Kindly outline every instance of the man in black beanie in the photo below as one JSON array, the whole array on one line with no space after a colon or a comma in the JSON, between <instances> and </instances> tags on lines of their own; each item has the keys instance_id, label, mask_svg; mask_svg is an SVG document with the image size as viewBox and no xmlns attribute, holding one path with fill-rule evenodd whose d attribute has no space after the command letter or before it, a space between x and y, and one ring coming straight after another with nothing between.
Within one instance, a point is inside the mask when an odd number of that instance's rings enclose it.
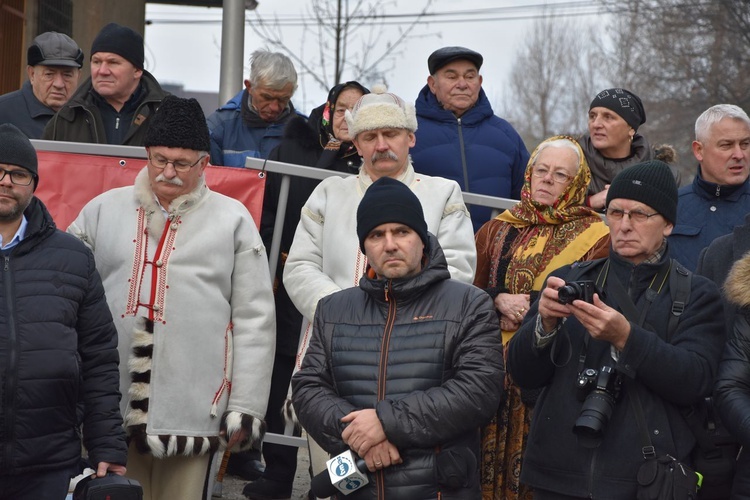
<instances>
[{"instance_id":1,"label":"man in black beanie","mask_svg":"<svg viewBox=\"0 0 750 500\"><path fill-rule=\"evenodd\" d=\"M1 124L0 129L0 251L5 267L0 294L0 360L0 378L4 395L0 404L0 419L3 423L0 445L6 452L0 456L0 500L30 500L65 497L71 477L80 474L81 434L92 465L100 477L109 472L122 475L126 470L126 445L119 404L117 334L91 253L80 241L58 230L44 204L33 194L39 179L36 153L28 138L12 124Z\"/></svg>"},{"instance_id":2,"label":"man in black beanie","mask_svg":"<svg viewBox=\"0 0 750 500\"><path fill-rule=\"evenodd\" d=\"M677 221L677 186L668 164L653 160L630 166L615 177L607 193L606 215L611 237L610 257L566 266L551 273L522 325L508 345L507 368L516 383L523 389L545 389L536 403L520 480L534 489L535 498L604 498L628 500L637 497L638 482L650 464L644 450L655 449L657 456L669 455L686 465L686 476L696 490L697 477L691 468L691 453L696 440L682 413L684 408L701 403L711 392L725 337L721 300L716 285L705 277L693 275L669 256L667 239Z\"/></svg>"},{"instance_id":3,"label":"man in black beanie","mask_svg":"<svg viewBox=\"0 0 750 500\"><path fill-rule=\"evenodd\" d=\"M265 249L251 215L240 202L210 190L204 182L210 144L206 120L197 100L168 96L163 100L144 139L149 161L131 186L108 191L88 203L67 230L92 247L120 338L122 409L130 442L128 471L144 487L144 499L203 500L210 455L227 448L237 451L259 445L265 431L265 417L275 349L274 303Z\"/></svg>"},{"instance_id":4,"label":"man in black beanie","mask_svg":"<svg viewBox=\"0 0 750 500\"><path fill-rule=\"evenodd\" d=\"M358 285L323 298L317 308L311 342L299 372L293 378L293 404L303 428L330 454L342 454L332 461L344 461L353 454L363 458L371 474L370 483L359 488L346 498L405 498L430 498L444 494L456 498L479 498L479 428L492 416L503 394L503 361L498 319L491 298L477 287L451 279L443 252L436 238L428 233L421 204L412 190L398 180L383 176L367 189L357 210L357 236L368 261L368 271ZM313 480L313 491L319 498L340 492L336 487Z\"/></svg>"},{"instance_id":5,"label":"man in black beanie","mask_svg":"<svg viewBox=\"0 0 750 500\"><path fill-rule=\"evenodd\" d=\"M90 64L92 76L80 85L70 100L47 124L42 138L52 140L138 146L142 145L152 116L162 100L167 94L152 75L144 69L144 49L142 36L130 28L112 22L103 27L92 43Z\"/></svg>"}]
</instances>

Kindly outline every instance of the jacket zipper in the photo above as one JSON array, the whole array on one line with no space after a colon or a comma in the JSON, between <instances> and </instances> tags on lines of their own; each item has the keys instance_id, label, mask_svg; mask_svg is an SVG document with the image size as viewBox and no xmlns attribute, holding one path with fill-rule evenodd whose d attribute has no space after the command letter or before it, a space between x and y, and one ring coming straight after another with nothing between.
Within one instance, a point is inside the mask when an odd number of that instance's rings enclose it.
<instances>
[{"instance_id":1,"label":"jacket zipper","mask_svg":"<svg viewBox=\"0 0 750 500\"><path fill-rule=\"evenodd\" d=\"M469 183L468 169L466 160L465 147L462 131L462 123L461 118L457 118L457 122L459 141L459 146L460 150L463 173L464 181L464 191L470 192Z\"/></svg>"},{"instance_id":2,"label":"jacket zipper","mask_svg":"<svg viewBox=\"0 0 750 500\"><path fill-rule=\"evenodd\" d=\"M17 331L15 321L12 279L12 274L9 264L10 256L4 255L4 277L5 283L6 305L8 313L8 325L9 343L8 364L6 368L5 381L6 381L5 396L3 403L4 408L3 412L5 417L5 439L3 454L3 462L6 468L10 469L11 465L12 445L14 438L13 432L15 419L15 397L17 380L18 376L17 371L18 348L17 343Z\"/></svg>"},{"instance_id":3,"label":"jacket zipper","mask_svg":"<svg viewBox=\"0 0 750 500\"><path fill-rule=\"evenodd\" d=\"M388 312L383 337L381 344L381 350L378 379L378 401L382 401L385 397L385 383L387 372L387 360L388 356L390 339L396 317L396 301L391 292L391 280L387 280L384 289L385 299L388 304ZM376 472L377 492L377 498L381 499L385 498L384 472L381 470Z\"/></svg>"}]
</instances>

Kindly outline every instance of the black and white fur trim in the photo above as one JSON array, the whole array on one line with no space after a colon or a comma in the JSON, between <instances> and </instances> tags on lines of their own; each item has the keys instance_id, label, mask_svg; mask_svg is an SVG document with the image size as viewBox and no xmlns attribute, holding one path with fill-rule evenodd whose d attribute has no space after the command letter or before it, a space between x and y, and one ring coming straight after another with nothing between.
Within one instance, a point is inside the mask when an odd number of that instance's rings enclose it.
<instances>
[{"instance_id":1,"label":"black and white fur trim","mask_svg":"<svg viewBox=\"0 0 750 500\"><path fill-rule=\"evenodd\" d=\"M243 451L253 448L258 449L266 431L266 422L250 415L234 411L226 411L222 417L220 429L221 443L222 447L226 448L227 440L231 438L233 434L243 429L247 432L247 437L232 448L230 451L234 452Z\"/></svg>"},{"instance_id":2,"label":"black and white fur trim","mask_svg":"<svg viewBox=\"0 0 750 500\"><path fill-rule=\"evenodd\" d=\"M293 406L291 399L287 398L284 402L281 411L281 415L283 419L285 424L284 435L293 435L293 433L301 431L301 425L297 417L296 412Z\"/></svg>"},{"instance_id":3,"label":"black and white fur trim","mask_svg":"<svg viewBox=\"0 0 750 500\"><path fill-rule=\"evenodd\" d=\"M227 443L216 436L201 437L166 435L149 435L146 431L147 427L153 346L153 340L154 322L144 317L138 317L135 322L132 340L132 350L128 365L131 376L131 384L129 390L130 402L124 419L129 438L133 441L138 451L143 454L151 453L155 458L162 458L170 456L197 456L215 452Z\"/></svg>"}]
</instances>

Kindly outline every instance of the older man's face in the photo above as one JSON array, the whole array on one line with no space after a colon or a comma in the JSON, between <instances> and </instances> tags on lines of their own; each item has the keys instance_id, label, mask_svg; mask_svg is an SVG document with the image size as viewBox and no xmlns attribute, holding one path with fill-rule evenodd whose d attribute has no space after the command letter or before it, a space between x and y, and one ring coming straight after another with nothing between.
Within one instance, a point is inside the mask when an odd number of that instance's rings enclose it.
<instances>
[{"instance_id":1,"label":"older man's face","mask_svg":"<svg viewBox=\"0 0 750 500\"><path fill-rule=\"evenodd\" d=\"M105 52L97 52L91 56L91 76L93 89L111 104L124 104L129 99L136 89L144 71L137 68L130 62L118 54Z\"/></svg>"},{"instance_id":2,"label":"older man's face","mask_svg":"<svg viewBox=\"0 0 750 500\"><path fill-rule=\"evenodd\" d=\"M395 128L384 128L360 132L353 140L359 154L363 159L363 164L366 171L373 181L383 177L397 177L408 167L409 149L416 144L415 134L405 129Z\"/></svg>"},{"instance_id":3,"label":"older man's face","mask_svg":"<svg viewBox=\"0 0 750 500\"><path fill-rule=\"evenodd\" d=\"M421 265L424 248L421 238L411 227L400 223L385 223L374 228L366 237L364 241L365 253L368 259L368 263L379 277L391 279L413 276L421 270Z\"/></svg>"},{"instance_id":4,"label":"older man's face","mask_svg":"<svg viewBox=\"0 0 750 500\"><path fill-rule=\"evenodd\" d=\"M437 70L435 75L428 76L428 86L437 99L443 105L443 109L453 112L458 118L475 105L479 97L482 83L482 78L473 62L466 60L456 60Z\"/></svg>"},{"instance_id":5,"label":"older man's face","mask_svg":"<svg viewBox=\"0 0 750 500\"><path fill-rule=\"evenodd\" d=\"M700 163L702 177L709 182L721 185L738 185L744 183L750 175L750 127L742 120L727 117L711 126L706 137L693 142L693 151L696 158Z\"/></svg>"},{"instance_id":6,"label":"older man's face","mask_svg":"<svg viewBox=\"0 0 750 500\"><path fill-rule=\"evenodd\" d=\"M178 197L190 193L196 189L208 161L207 156L201 157L201 153L197 151L183 148L176 148L160 146L153 146L146 149L149 156L148 172L151 188L164 208L168 208L171 203Z\"/></svg>"},{"instance_id":7,"label":"older man's face","mask_svg":"<svg viewBox=\"0 0 750 500\"><path fill-rule=\"evenodd\" d=\"M79 68L64 66L53 66L37 65L27 67L27 72L32 88L34 94L37 99L52 110L57 111L68 101L78 84L80 73Z\"/></svg>"},{"instance_id":8,"label":"older man's face","mask_svg":"<svg viewBox=\"0 0 750 500\"><path fill-rule=\"evenodd\" d=\"M289 104L295 90L293 84L289 83L280 89L274 89L262 83L254 87L249 80L245 80L245 86L249 93L252 107L260 117L264 121L271 123L276 121Z\"/></svg>"},{"instance_id":9,"label":"older man's face","mask_svg":"<svg viewBox=\"0 0 750 500\"><path fill-rule=\"evenodd\" d=\"M643 203L628 199L619 198L611 200L607 208L607 221L610 231L612 249L621 257L635 265L639 264L651 256L660 248L664 239L670 235L674 225L659 214L647 218L640 222L636 221L630 216L619 211L624 211L629 213L640 212L648 215L657 213L653 208ZM619 217L610 216L611 211Z\"/></svg>"}]
</instances>

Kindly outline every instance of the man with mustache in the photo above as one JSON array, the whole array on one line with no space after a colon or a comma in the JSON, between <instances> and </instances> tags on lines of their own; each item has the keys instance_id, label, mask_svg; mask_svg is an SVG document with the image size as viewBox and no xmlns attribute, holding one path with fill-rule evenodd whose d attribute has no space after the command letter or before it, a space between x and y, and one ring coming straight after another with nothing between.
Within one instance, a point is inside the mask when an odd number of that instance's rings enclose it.
<instances>
[{"instance_id":1,"label":"man with mustache","mask_svg":"<svg viewBox=\"0 0 750 500\"><path fill-rule=\"evenodd\" d=\"M356 235L356 210L367 188L380 177L391 177L406 184L421 202L429 231L435 235L443 249L451 277L467 283L472 283L476 261L476 254L470 217L463 202L459 186L454 181L415 173L410 160L409 150L415 143L417 124L415 108L394 94L385 92L385 88L376 86L372 93L362 96L346 115L350 135L363 162L358 175L345 178L331 177L321 182L305 204L284 269L283 280L292 301L305 318L296 367L298 369L309 340L308 330L320 299L337 291L357 285L367 266L367 259L361 250ZM320 464L313 459L313 470L318 473Z\"/></svg>"},{"instance_id":2,"label":"man with mustache","mask_svg":"<svg viewBox=\"0 0 750 500\"><path fill-rule=\"evenodd\" d=\"M142 146L151 119L163 98L167 95L152 74L144 69L144 48L142 36L131 28L112 23L103 27L92 43L90 64L92 76L80 85L71 98L48 123L41 138L51 140L120 145Z\"/></svg>"},{"instance_id":3,"label":"man with mustache","mask_svg":"<svg viewBox=\"0 0 750 500\"><path fill-rule=\"evenodd\" d=\"M144 139L149 161L131 186L110 190L88 203L68 230L93 249L120 340L121 370L122 410L130 442L128 461L130 475L141 482L146 500L171 498L203 500L210 455L221 449L243 450L259 444L265 431L264 419L269 391L275 344L274 304L265 249L250 213L240 202L209 190L204 181L210 143L205 117L197 101L169 96L162 102Z\"/></svg>"},{"instance_id":4,"label":"man with mustache","mask_svg":"<svg viewBox=\"0 0 750 500\"><path fill-rule=\"evenodd\" d=\"M84 56L77 44L65 34L54 32L45 32L35 38L27 50L27 74L29 79L19 90L0 96L0 123L12 123L28 137L34 139L41 138L45 126L55 113L68 101L78 84Z\"/></svg>"},{"instance_id":5,"label":"man with mustache","mask_svg":"<svg viewBox=\"0 0 750 500\"><path fill-rule=\"evenodd\" d=\"M91 252L78 240L58 230L45 206L33 193L39 182L37 154L29 139L13 124L1 124L0 129L0 253L4 262L0 288L0 419L3 423L0 435L0 500L64 499L71 478L80 472L81 434L91 462L99 477L109 472L121 475L126 472L126 445L119 408L117 334Z\"/></svg>"},{"instance_id":6,"label":"man with mustache","mask_svg":"<svg viewBox=\"0 0 750 500\"><path fill-rule=\"evenodd\" d=\"M463 47L442 47L428 57L429 76L416 101L416 108L420 129L417 133L417 143L411 150L415 170L420 173L444 177L456 181L463 191L505 198L519 199L529 154L521 138L510 123L494 114L490 103L482 88L482 76L479 72L483 62L483 55ZM475 231L491 218L491 208L475 206L470 209Z\"/></svg>"}]
</instances>

